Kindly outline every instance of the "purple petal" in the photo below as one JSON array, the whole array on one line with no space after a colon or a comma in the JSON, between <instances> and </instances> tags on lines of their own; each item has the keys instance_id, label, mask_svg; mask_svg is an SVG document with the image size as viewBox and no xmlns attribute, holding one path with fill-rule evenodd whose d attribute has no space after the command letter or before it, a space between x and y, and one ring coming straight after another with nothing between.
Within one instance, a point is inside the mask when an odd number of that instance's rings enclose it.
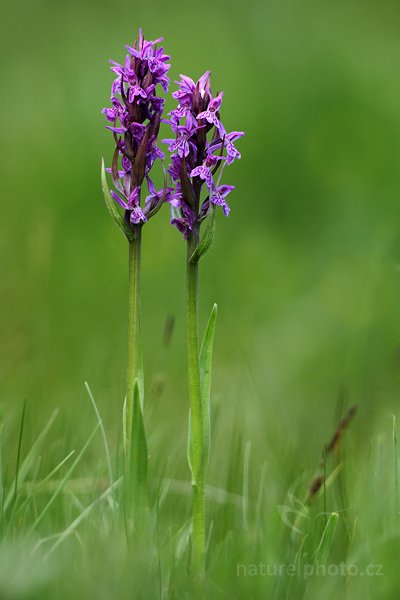
<instances>
[{"instance_id":1,"label":"purple petal","mask_svg":"<svg viewBox=\"0 0 400 600\"><path fill-rule=\"evenodd\" d=\"M108 129L113 132L118 134L122 134L126 132L128 130L124 127L118 127L106 126L106 129Z\"/></svg>"},{"instance_id":2,"label":"purple petal","mask_svg":"<svg viewBox=\"0 0 400 600\"><path fill-rule=\"evenodd\" d=\"M225 185L221 185L218 189L219 193L225 198L231 191L235 189L235 186L229 185L223 184Z\"/></svg>"},{"instance_id":3,"label":"purple petal","mask_svg":"<svg viewBox=\"0 0 400 600\"><path fill-rule=\"evenodd\" d=\"M140 188L138 187L134 187L130 194L128 201L128 204L129 208L135 207L137 206L139 202L139 198Z\"/></svg>"},{"instance_id":4,"label":"purple petal","mask_svg":"<svg viewBox=\"0 0 400 600\"><path fill-rule=\"evenodd\" d=\"M123 200L121 198L114 190L110 190L110 193L114 200L115 200L119 203L122 208L127 209L128 209L128 207L127 203Z\"/></svg>"}]
</instances>

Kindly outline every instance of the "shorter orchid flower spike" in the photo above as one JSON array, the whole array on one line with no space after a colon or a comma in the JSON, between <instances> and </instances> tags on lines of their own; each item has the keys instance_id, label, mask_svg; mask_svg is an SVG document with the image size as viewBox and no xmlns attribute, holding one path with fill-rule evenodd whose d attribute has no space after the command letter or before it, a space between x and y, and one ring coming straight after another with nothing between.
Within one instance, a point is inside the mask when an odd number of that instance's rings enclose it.
<instances>
[{"instance_id":1,"label":"shorter orchid flower spike","mask_svg":"<svg viewBox=\"0 0 400 600\"><path fill-rule=\"evenodd\" d=\"M192 236L199 237L199 225L210 215L209 226L204 236L208 243L199 242L199 247L208 249L210 245L210 229L214 229L214 208L220 206L227 217L230 209L226 199L235 186L220 184L220 180L225 167L242 157L233 143L245 134L239 131L227 132L221 121L220 114L224 93L220 92L216 96L212 95L210 84L211 72L207 71L196 83L189 77L182 75L178 84L179 88L172 95L178 102L178 106L169 113L169 123L174 137L162 140L167 145L170 156L169 174L175 186L169 193L167 201L171 204L172 217L171 222L188 240ZM194 252L197 261L205 250Z\"/></svg>"}]
</instances>

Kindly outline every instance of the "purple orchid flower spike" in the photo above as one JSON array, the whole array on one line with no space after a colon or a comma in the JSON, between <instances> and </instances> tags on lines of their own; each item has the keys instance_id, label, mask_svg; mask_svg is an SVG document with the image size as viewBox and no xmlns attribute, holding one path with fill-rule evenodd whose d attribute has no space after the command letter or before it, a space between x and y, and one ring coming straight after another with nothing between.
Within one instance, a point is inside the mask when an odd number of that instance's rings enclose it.
<instances>
[{"instance_id":1,"label":"purple orchid flower spike","mask_svg":"<svg viewBox=\"0 0 400 600\"><path fill-rule=\"evenodd\" d=\"M210 86L210 71L206 71L196 83L189 77L181 75L178 84L179 88L172 95L178 102L178 106L169 113L169 121L174 137L162 141L167 144L171 162L167 170L175 185L175 193L170 193L167 200L171 203L173 217L171 222L183 235L185 239L196 238L199 244L200 232L200 225L210 213L213 219L215 206L220 206L227 217L230 210L225 197L233 190L234 186L220 185L221 176L225 166L230 165L242 156L233 143L245 134L239 131L227 132L219 117L224 95L223 91L213 97ZM208 191L202 196L203 187ZM203 244L207 249L210 244ZM208 232L204 237L210 238Z\"/></svg>"},{"instance_id":2,"label":"purple orchid flower spike","mask_svg":"<svg viewBox=\"0 0 400 600\"><path fill-rule=\"evenodd\" d=\"M123 65L111 60L111 70L117 75L111 86L111 107L107 107L102 110L109 124L105 127L113 132L115 148L111 169L112 180L117 192L109 192L107 198L113 198L124 210L123 229L128 238L134 234L136 228L144 223L156 212L156 208L164 202L169 193L165 186L158 192L150 182L149 173L157 159L163 160L164 156L157 143L158 136L165 100L156 94L158 85L167 92L169 83L167 74L170 67L168 55L164 54L163 48L157 46L163 38L152 41L145 40L140 29L139 37L132 46L126 46L128 54ZM141 202L142 186L147 181L149 192L143 206ZM121 227L121 220L116 216L115 207L109 207L110 211ZM103 177L103 187L107 184Z\"/></svg>"}]
</instances>

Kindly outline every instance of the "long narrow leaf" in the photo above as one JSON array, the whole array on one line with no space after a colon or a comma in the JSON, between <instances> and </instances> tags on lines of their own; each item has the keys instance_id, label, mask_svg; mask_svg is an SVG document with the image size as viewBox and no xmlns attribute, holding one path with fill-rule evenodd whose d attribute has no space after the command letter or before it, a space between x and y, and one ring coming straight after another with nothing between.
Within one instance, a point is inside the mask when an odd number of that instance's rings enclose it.
<instances>
[{"instance_id":1,"label":"long narrow leaf","mask_svg":"<svg viewBox=\"0 0 400 600\"><path fill-rule=\"evenodd\" d=\"M133 443L131 460L132 464L133 479L138 488L142 490L147 484L147 463L148 459L147 452L147 444L142 409L140 399L139 382L136 380L134 388L133 420L132 431L132 439Z\"/></svg>"},{"instance_id":2,"label":"long narrow leaf","mask_svg":"<svg viewBox=\"0 0 400 600\"><path fill-rule=\"evenodd\" d=\"M339 514L335 512L330 514L323 533L315 555L315 563L324 563L328 560L332 545L333 539L336 529Z\"/></svg>"},{"instance_id":3,"label":"long narrow leaf","mask_svg":"<svg viewBox=\"0 0 400 600\"><path fill-rule=\"evenodd\" d=\"M209 211L210 213L207 219L207 223L206 228L201 239L199 243L190 257L190 262L197 263L206 253L210 248L212 244L214 238L215 232L215 208L212 204Z\"/></svg>"},{"instance_id":4,"label":"long narrow leaf","mask_svg":"<svg viewBox=\"0 0 400 600\"><path fill-rule=\"evenodd\" d=\"M142 521L147 503L147 476L148 454L146 437L140 396L139 385L137 379L135 381L133 397L133 412L131 438L131 446L128 450L128 458L125 468L125 488L126 516L135 529L143 525Z\"/></svg>"},{"instance_id":5,"label":"long narrow leaf","mask_svg":"<svg viewBox=\"0 0 400 600\"><path fill-rule=\"evenodd\" d=\"M142 350L140 341L139 341L137 350L138 354L137 377L137 381L141 411L143 414L144 406L144 376L143 365Z\"/></svg>"},{"instance_id":6,"label":"long narrow leaf","mask_svg":"<svg viewBox=\"0 0 400 600\"><path fill-rule=\"evenodd\" d=\"M101 174L101 178L102 188L106 205L109 212L114 221L124 234L129 241L132 241L133 237L133 233L116 207L115 202L111 196L109 188L107 182L105 169L104 160L102 160Z\"/></svg>"},{"instance_id":7,"label":"long narrow leaf","mask_svg":"<svg viewBox=\"0 0 400 600\"><path fill-rule=\"evenodd\" d=\"M200 352L200 367L201 389L201 394L203 417L204 441L204 470L206 473L208 467L210 448L210 405L211 383L212 358L213 352L213 346L217 313L217 305L214 303L203 339Z\"/></svg>"}]
</instances>

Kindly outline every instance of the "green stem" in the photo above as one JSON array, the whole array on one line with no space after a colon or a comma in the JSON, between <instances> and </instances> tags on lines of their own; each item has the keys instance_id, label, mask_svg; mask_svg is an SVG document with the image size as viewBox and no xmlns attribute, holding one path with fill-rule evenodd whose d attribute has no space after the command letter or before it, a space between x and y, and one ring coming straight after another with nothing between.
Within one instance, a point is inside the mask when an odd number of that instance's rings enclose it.
<instances>
[{"instance_id":1,"label":"green stem","mask_svg":"<svg viewBox=\"0 0 400 600\"><path fill-rule=\"evenodd\" d=\"M128 292L128 355L127 368L126 391L125 428L124 432L125 450L125 457L128 458L132 444L133 400L135 381L139 379L139 371L141 367L140 334L140 286L141 264L141 228L140 226L135 229L135 236L133 240L129 242L129 269Z\"/></svg>"},{"instance_id":2,"label":"green stem","mask_svg":"<svg viewBox=\"0 0 400 600\"><path fill-rule=\"evenodd\" d=\"M189 260L198 242L198 233L194 232L188 240L187 255L187 336L188 358L188 375L190 408L192 480L193 500L192 510L193 514L193 565L197 574L202 574L204 570L205 548L205 510L203 453L204 449L204 428L201 396L200 375L198 329L198 264Z\"/></svg>"}]
</instances>

